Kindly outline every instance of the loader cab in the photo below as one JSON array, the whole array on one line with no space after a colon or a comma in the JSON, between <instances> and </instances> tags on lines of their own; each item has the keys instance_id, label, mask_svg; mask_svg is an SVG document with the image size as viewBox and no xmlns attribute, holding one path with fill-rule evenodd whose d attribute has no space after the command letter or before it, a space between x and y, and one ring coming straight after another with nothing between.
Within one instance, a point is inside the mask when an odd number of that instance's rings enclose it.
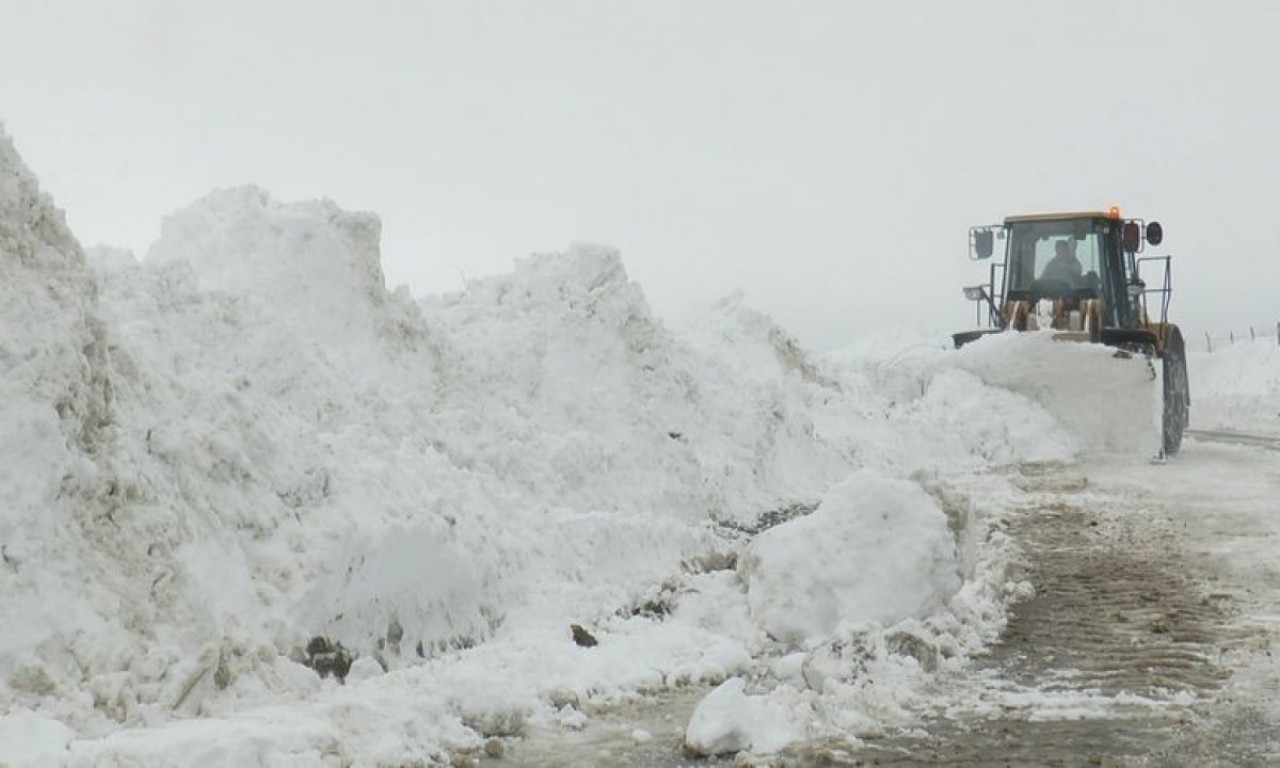
<instances>
[{"instance_id":1,"label":"loader cab","mask_svg":"<svg viewBox=\"0 0 1280 768\"><path fill-rule=\"evenodd\" d=\"M1104 213L1082 213L1008 217L1004 224L1007 245L1002 303L1023 302L1034 304L1044 299L1063 302L1068 310L1078 309L1085 300L1097 300L1104 309L1106 326L1120 328L1138 328L1141 322L1134 296L1128 287L1135 279L1133 254L1125 250L1123 242L1124 221Z\"/></svg>"}]
</instances>

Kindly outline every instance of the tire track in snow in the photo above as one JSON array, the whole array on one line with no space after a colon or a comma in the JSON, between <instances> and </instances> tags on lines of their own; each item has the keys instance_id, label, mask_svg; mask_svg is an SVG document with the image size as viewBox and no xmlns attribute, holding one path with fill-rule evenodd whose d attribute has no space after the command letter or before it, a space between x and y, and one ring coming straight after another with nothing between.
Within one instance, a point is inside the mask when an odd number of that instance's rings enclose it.
<instances>
[{"instance_id":1,"label":"tire track in snow","mask_svg":"<svg viewBox=\"0 0 1280 768\"><path fill-rule=\"evenodd\" d=\"M1224 626L1231 614L1231 595L1203 592L1169 532L1147 517L1100 520L1096 512L1057 501L1021 517L1016 535L1023 542L1028 578L1036 588L1036 595L1015 605L1004 639L991 656L1010 680L1044 689L1096 689L1107 695L1129 693L1158 698L1179 692L1201 693L1215 690L1229 675L1213 658L1231 642L1234 632Z\"/></svg>"}]
</instances>

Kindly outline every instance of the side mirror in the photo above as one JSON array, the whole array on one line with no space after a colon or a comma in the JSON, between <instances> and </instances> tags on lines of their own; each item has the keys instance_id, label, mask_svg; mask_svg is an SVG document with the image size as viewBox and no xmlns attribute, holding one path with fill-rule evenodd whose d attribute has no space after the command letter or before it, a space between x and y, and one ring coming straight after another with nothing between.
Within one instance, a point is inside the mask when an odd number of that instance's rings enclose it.
<instances>
[{"instance_id":1,"label":"side mirror","mask_svg":"<svg viewBox=\"0 0 1280 768\"><path fill-rule=\"evenodd\" d=\"M1124 250L1129 253L1134 253L1138 251L1141 245L1141 229L1139 224L1134 221L1128 221L1124 223L1122 231L1122 241ZM1148 233L1151 231L1148 226Z\"/></svg>"},{"instance_id":2,"label":"side mirror","mask_svg":"<svg viewBox=\"0 0 1280 768\"><path fill-rule=\"evenodd\" d=\"M1146 239L1148 243L1154 246L1160 245L1163 239L1163 233L1161 225L1157 222L1153 221L1146 225Z\"/></svg>"},{"instance_id":3,"label":"side mirror","mask_svg":"<svg viewBox=\"0 0 1280 768\"><path fill-rule=\"evenodd\" d=\"M994 249L994 234L991 228L987 227L975 227L970 230L971 259L976 260L988 259L992 256Z\"/></svg>"},{"instance_id":4,"label":"side mirror","mask_svg":"<svg viewBox=\"0 0 1280 768\"><path fill-rule=\"evenodd\" d=\"M972 301L980 301L986 298L985 287L980 285L978 286L964 287L963 292L966 299Z\"/></svg>"}]
</instances>

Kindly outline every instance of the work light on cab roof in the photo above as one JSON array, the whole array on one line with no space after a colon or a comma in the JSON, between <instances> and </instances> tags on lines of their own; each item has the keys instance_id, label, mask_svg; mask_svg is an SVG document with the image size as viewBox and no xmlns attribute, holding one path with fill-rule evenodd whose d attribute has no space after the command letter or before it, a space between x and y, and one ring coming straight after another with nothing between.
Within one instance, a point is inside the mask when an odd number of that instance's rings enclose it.
<instances>
[{"instance_id":1,"label":"work light on cab roof","mask_svg":"<svg viewBox=\"0 0 1280 768\"><path fill-rule=\"evenodd\" d=\"M1118 205L1107 210L1006 216L1002 224L975 226L968 233L972 260L992 259L1000 242L1003 260L990 263L986 283L964 288L965 298L975 302L979 329L953 334L957 348L994 332L1051 331L1056 339L1115 346L1118 355L1143 355L1161 362L1163 377L1163 453L1176 454L1188 419L1189 401L1184 342L1180 329L1167 320L1172 293L1170 256L1142 256L1148 246L1160 246L1164 234L1158 222L1123 217ZM1158 279L1149 285L1142 270L1158 271Z\"/></svg>"}]
</instances>

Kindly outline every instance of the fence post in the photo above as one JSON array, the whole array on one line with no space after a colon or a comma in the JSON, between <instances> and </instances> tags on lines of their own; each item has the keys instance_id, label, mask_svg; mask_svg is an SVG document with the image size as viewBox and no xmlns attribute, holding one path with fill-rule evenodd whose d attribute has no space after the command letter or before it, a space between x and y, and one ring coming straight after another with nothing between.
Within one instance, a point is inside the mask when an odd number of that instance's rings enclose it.
<instances>
[{"instance_id":1,"label":"fence post","mask_svg":"<svg viewBox=\"0 0 1280 768\"><path fill-rule=\"evenodd\" d=\"M1205 332L1207 352L1210 353L1213 351L1212 340L1209 333L1207 331ZM1277 327L1280 332L1280 323L1278 323Z\"/></svg>"},{"instance_id":2,"label":"fence post","mask_svg":"<svg viewBox=\"0 0 1280 768\"><path fill-rule=\"evenodd\" d=\"M1255 341L1256 340L1255 331L1253 326L1249 326L1250 333L1250 337L1251 341Z\"/></svg>"}]
</instances>

